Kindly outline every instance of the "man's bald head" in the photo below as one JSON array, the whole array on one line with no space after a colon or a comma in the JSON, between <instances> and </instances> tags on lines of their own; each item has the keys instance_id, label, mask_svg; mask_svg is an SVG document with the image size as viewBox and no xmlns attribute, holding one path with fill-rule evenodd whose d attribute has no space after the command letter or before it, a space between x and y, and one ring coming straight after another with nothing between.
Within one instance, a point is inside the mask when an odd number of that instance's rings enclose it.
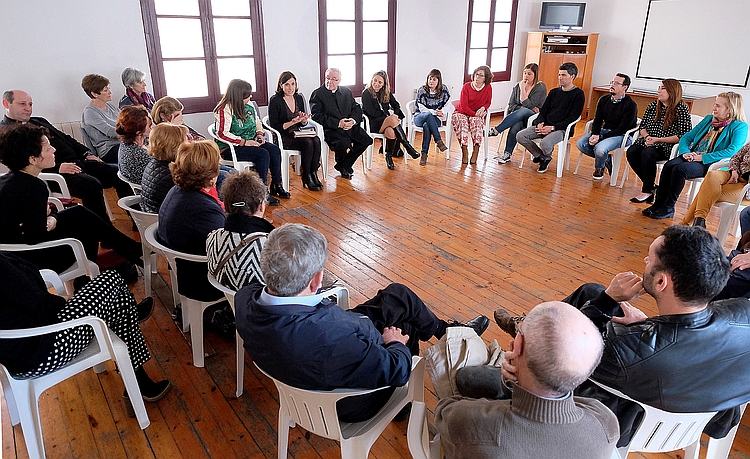
<instances>
[{"instance_id":1,"label":"man's bald head","mask_svg":"<svg viewBox=\"0 0 750 459\"><path fill-rule=\"evenodd\" d=\"M546 390L563 395L569 393L589 377L599 363L603 350L602 337L592 322L577 309L570 305L562 302L547 302L534 307L527 315L521 326L520 331L523 335L523 356L529 371L538 384Z\"/></svg>"},{"instance_id":2,"label":"man's bald head","mask_svg":"<svg viewBox=\"0 0 750 459\"><path fill-rule=\"evenodd\" d=\"M3 93L2 103L6 114L12 120L23 122L28 122L32 114L32 105L33 103L30 95L22 90L10 90Z\"/></svg>"}]
</instances>

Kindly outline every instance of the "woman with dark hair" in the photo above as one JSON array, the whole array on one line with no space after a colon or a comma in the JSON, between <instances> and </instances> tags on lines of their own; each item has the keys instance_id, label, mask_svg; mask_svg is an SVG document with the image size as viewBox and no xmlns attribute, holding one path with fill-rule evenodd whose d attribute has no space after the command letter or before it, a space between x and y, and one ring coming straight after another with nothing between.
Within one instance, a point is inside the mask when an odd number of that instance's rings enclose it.
<instances>
[{"instance_id":1,"label":"woman with dark hair","mask_svg":"<svg viewBox=\"0 0 750 459\"><path fill-rule=\"evenodd\" d=\"M472 75L472 80L464 84L462 88L458 105L452 115L452 125L462 150L462 164L476 164L480 145L483 139L485 118L492 101L492 90L491 83L494 77L488 66L484 65L475 69ZM468 145L470 138L473 145L473 151L469 160Z\"/></svg>"},{"instance_id":2,"label":"woman with dark hair","mask_svg":"<svg viewBox=\"0 0 750 459\"><path fill-rule=\"evenodd\" d=\"M252 87L250 83L240 79L232 79L228 85L226 92L215 108L214 113L216 124L217 143L225 159L231 159L227 143L233 144L239 161L252 161L262 181L266 183L269 167L272 178L268 200L269 205L280 205L280 201L272 196L277 196L281 198L290 198L290 193L283 188L281 172L281 153L279 148L265 139L260 118L250 101L252 97Z\"/></svg>"},{"instance_id":3,"label":"woman with dark hair","mask_svg":"<svg viewBox=\"0 0 750 459\"><path fill-rule=\"evenodd\" d=\"M166 122L176 125L181 125L186 127L189 131L188 136L188 140L193 141L206 139L191 127L185 124L183 118L183 111L184 107L178 99L169 96L165 96L155 102L151 110L151 115L155 125Z\"/></svg>"},{"instance_id":4,"label":"woman with dark hair","mask_svg":"<svg viewBox=\"0 0 750 459\"><path fill-rule=\"evenodd\" d=\"M82 87L87 96L91 98L90 104L84 108L82 116L82 128L91 141L96 151L96 155L106 163L112 164L117 163L117 156L120 143L116 131L116 126L120 110L109 102L112 100L112 92L110 88L110 82L106 77L96 74L89 74L82 79Z\"/></svg>"},{"instance_id":5,"label":"woman with dark hair","mask_svg":"<svg viewBox=\"0 0 750 459\"><path fill-rule=\"evenodd\" d=\"M539 112L546 98L546 84L538 80L539 66L535 63L529 63L524 68L523 79L514 86L506 110L507 114L500 124L490 130L489 136L495 136L508 129L504 153L498 159L498 163L503 164L509 162L517 143L516 134L525 127L528 119L533 115Z\"/></svg>"},{"instance_id":6,"label":"woman with dark hair","mask_svg":"<svg viewBox=\"0 0 750 459\"><path fill-rule=\"evenodd\" d=\"M747 138L748 130L742 96L734 92L723 92L717 96L712 115L708 115L696 126L682 137L679 142L678 156L665 164L662 170L659 187L656 192L653 205L642 211L643 215L656 219L672 218L674 214L674 206L684 186L687 179L702 177L706 175L711 164L731 157L741 149ZM710 207L705 210L706 215Z\"/></svg>"},{"instance_id":7,"label":"woman with dark hair","mask_svg":"<svg viewBox=\"0 0 750 459\"><path fill-rule=\"evenodd\" d=\"M142 106L127 106L122 109L118 120L116 131L121 141L118 153L118 164L121 173L130 183L141 184L143 172L150 159L145 144L151 130L152 121L147 109Z\"/></svg>"},{"instance_id":8,"label":"woman with dark hair","mask_svg":"<svg viewBox=\"0 0 750 459\"><path fill-rule=\"evenodd\" d=\"M298 92L296 78L292 72L284 71L279 77L275 94L270 97L268 109L269 121L272 128L277 130L281 135L283 144L285 149L297 150L301 151L301 174L303 186L312 191L318 191L322 189L322 184L316 174L320 164L321 152L321 146L320 139L316 136L298 136L300 127L306 126L311 115L303 111L305 107L303 98Z\"/></svg>"},{"instance_id":9,"label":"woman with dark hair","mask_svg":"<svg viewBox=\"0 0 750 459\"><path fill-rule=\"evenodd\" d=\"M50 144L44 129L30 124L17 124L0 130L0 161L11 171L0 178L0 243L33 245L41 242L69 238L78 239L83 245L88 259L96 262L100 241L129 261L142 266L142 245L128 237L85 207L78 205L58 212L48 205L49 192L45 182L38 178L40 172L54 164L54 148ZM23 253L23 257L34 263L39 269L48 268L60 273L75 262L68 248L54 248L47 250L36 250Z\"/></svg>"},{"instance_id":10,"label":"woman with dark hair","mask_svg":"<svg viewBox=\"0 0 750 459\"><path fill-rule=\"evenodd\" d=\"M159 210L158 240L168 247L181 252L198 255L206 255L206 238L211 231L224 227L225 215L221 203L212 195L219 173L220 153L214 141L185 142L180 145L175 161L169 165L175 185L168 193ZM186 262L178 260L178 276L179 292L187 297L201 301L211 301L221 298L221 294L209 284L206 276L207 268L205 263Z\"/></svg>"},{"instance_id":11,"label":"woman with dark hair","mask_svg":"<svg viewBox=\"0 0 750 459\"><path fill-rule=\"evenodd\" d=\"M665 79L659 87L656 100L649 104L646 109L639 127L639 137L627 150L627 159L630 166L642 181L642 192L629 201L636 203L653 203L656 188L655 181L658 161L668 160L670 156L673 145L679 142L681 136L691 130L692 126L689 107L682 101L682 87L679 81L672 79Z\"/></svg>"},{"instance_id":12,"label":"woman with dark hair","mask_svg":"<svg viewBox=\"0 0 750 459\"><path fill-rule=\"evenodd\" d=\"M126 89L126 93L119 102L119 108L121 109L126 106L143 106L148 109L151 110L155 102L154 96L146 91L147 85L145 79L145 73L137 69L128 67L121 74L122 83Z\"/></svg>"},{"instance_id":13,"label":"woman with dark hair","mask_svg":"<svg viewBox=\"0 0 750 459\"><path fill-rule=\"evenodd\" d=\"M216 229L209 234L207 240L208 268L223 285L235 290L256 282L265 283L258 265L262 239L248 243L242 242L254 233L270 233L275 227L263 217L266 207L265 197L266 187L254 171L242 171L227 178L220 192L226 207L227 216L224 228Z\"/></svg>"},{"instance_id":14,"label":"woman with dark hair","mask_svg":"<svg viewBox=\"0 0 750 459\"><path fill-rule=\"evenodd\" d=\"M430 142L434 138L436 145L441 152L447 151L447 147L440 136L439 128L442 124L445 117L443 109L450 101L450 94L447 88L443 85L441 72L437 69L432 69L427 76L426 83L417 90L416 103L416 108L414 116L414 124L423 129L423 137L422 141L420 165L426 165L429 151Z\"/></svg>"},{"instance_id":15,"label":"woman with dark hair","mask_svg":"<svg viewBox=\"0 0 750 459\"><path fill-rule=\"evenodd\" d=\"M144 212L158 213L162 203L170 189L175 185L169 167L170 163L176 159L178 148L185 141L189 131L184 125L175 125L168 123L161 123L154 127L150 133L148 153L151 157L144 170L141 183L142 187L141 192L142 199L141 208Z\"/></svg>"},{"instance_id":16,"label":"woman with dark hair","mask_svg":"<svg viewBox=\"0 0 750 459\"><path fill-rule=\"evenodd\" d=\"M386 140L384 150L387 167L392 171L395 167L392 158L399 149L399 143L405 147L407 152L412 158L417 159L420 155L409 142L407 137L401 125L401 121L405 116L391 91L388 76L385 71L381 70L375 73L363 92L362 97L362 108L364 113L370 120L370 132L383 134Z\"/></svg>"}]
</instances>

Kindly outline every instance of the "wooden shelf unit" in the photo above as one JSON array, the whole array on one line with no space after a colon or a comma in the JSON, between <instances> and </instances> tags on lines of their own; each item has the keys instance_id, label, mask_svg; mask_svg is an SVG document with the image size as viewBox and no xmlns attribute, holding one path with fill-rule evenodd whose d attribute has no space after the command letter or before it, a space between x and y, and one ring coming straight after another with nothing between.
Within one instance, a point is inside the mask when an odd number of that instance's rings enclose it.
<instances>
[{"instance_id":1,"label":"wooden shelf unit","mask_svg":"<svg viewBox=\"0 0 750 459\"><path fill-rule=\"evenodd\" d=\"M539 66L539 80L545 83L548 91L559 86L558 77L558 70L560 65L565 62L574 62L580 71L573 83L584 91L586 98L582 115L586 117L591 101L592 82L593 70L599 33L584 34L580 33L548 32L528 32L527 46L525 64L536 62ZM561 42L555 42L557 38Z\"/></svg>"}]
</instances>

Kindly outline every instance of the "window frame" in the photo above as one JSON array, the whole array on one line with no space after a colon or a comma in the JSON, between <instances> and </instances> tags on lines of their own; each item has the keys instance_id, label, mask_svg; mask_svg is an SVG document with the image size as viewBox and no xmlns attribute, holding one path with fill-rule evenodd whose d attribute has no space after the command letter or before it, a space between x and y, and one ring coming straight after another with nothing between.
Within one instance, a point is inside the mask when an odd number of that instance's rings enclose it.
<instances>
[{"instance_id":1,"label":"window frame","mask_svg":"<svg viewBox=\"0 0 750 459\"><path fill-rule=\"evenodd\" d=\"M512 2L509 32L508 49L506 65L506 71L498 72L493 71L493 82L510 81L512 70L513 54L515 46L515 35L518 7L519 0L511 0ZM467 29L465 53L464 74L464 82L471 81L471 75L474 69L469 69L469 58L472 26L473 22L485 22L483 21L473 21L473 16L474 0L469 0L468 9ZM497 0L490 0L490 5L488 39L486 50L487 52L485 63L490 62L491 55L493 47L495 16Z\"/></svg>"},{"instance_id":2,"label":"window frame","mask_svg":"<svg viewBox=\"0 0 750 459\"><path fill-rule=\"evenodd\" d=\"M355 16L354 20L355 28L355 84L344 86L351 90L354 97L361 96L369 80L365 80L363 73L363 57L367 54L382 54L382 52L363 53L363 27L364 21L362 14L364 0L354 0L355 6ZM388 0L388 31L386 56L387 66L386 70L390 81L391 91L395 93L396 41L396 16L397 0ZM318 0L320 80L322 85L325 78L325 72L328 67L327 30L328 21L327 14L327 0ZM331 20L331 22L350 22L350 20Z\"/></svg>"},{"instance_id":3,"label":"window frame","mask_svg":"<svg viewBox=\"0 0 750 459\"><path fill-rule=\"evenodd\" d=\"M226 89L220 87L218 68L218 59L214 31L213 19L232 18L251 19L253 46L253 55L239 55L231 57L252 57L254 61L256 83L254 89L253 98L260 106L266 106L268 102L267 74L261 0L248 0L250 8L250 16L235 16L213 15L210 11L210 0L197 0L198 2L204 53L203 59L206 63L208 96L180 98L185 114L205 112L212 112ZM154 0L140 0L147 51L154 95L156 99L168 95L163 64L165 60L162 55L161 46ZM158 15L163 18L195 18L195 16L169 15ZM181 61L198 60L189 58L169 58L165 61Z\"/></svg>"}]
</instances>

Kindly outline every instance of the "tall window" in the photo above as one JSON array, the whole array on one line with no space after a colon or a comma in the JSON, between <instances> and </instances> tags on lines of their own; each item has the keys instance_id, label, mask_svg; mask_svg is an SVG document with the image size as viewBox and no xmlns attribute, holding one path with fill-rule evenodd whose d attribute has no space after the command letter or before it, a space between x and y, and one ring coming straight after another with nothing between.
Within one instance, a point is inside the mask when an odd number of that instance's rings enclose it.
<instances>
[{"instance_id":1,"label":"tall window","mask_svg":"<svg viewBox=\"0 0 750 459\"><path fill-rule=\"evenodd\" d=\"M469 81L473 70L481 65L488 65L492 71L494 76L493 81L508 81L510 77L518 0L469 0L468 25L465 64L465 81Z\"/></svg>"},{"instance_id":2,"label":"tall window","mask_svg":"<svg viewBox=\"0 0 750 459\"><path fill-rule=\"evenodd\" d=\"M152 79L156 98L167 95L180 99L187 113L212 111L231 79L237 78L245 80L252 84L254 91L253 97L260 105L265 105L267 98L266 69L261 9L260 0L141 0L141 5Z\"/></svg>"},{"instance_id":3,"label":"tall window","mask_svg":"<svg viewBox=\"0 0 750 459\"><path fill-rule=\"evenodd\" d=\"M342 75L340 84L350 87L355 96L361 95L364 85L369 82L372 75L379 70L386 70L393 88L394 82L395 58L395 28L396 0L319 0L319 13L321 81L326 68L340 68Z\"/></svg>"}]
</instances>

